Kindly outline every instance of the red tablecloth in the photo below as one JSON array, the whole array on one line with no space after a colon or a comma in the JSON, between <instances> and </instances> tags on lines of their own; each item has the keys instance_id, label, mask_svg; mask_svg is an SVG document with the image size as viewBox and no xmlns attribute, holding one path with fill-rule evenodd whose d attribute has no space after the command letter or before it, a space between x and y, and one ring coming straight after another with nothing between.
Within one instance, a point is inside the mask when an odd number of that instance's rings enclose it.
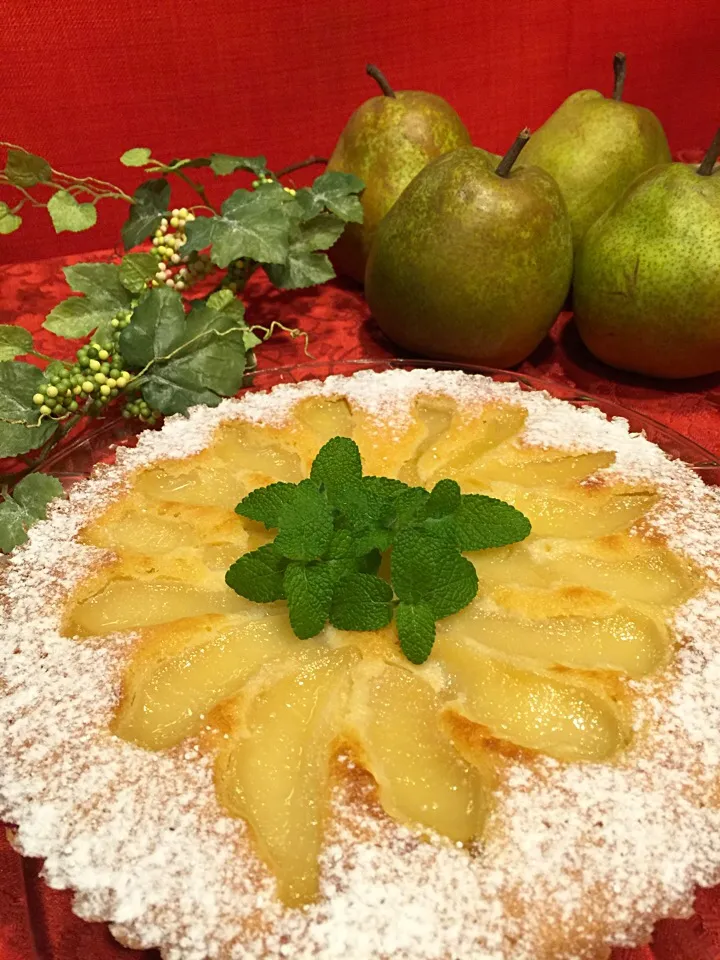
<instances>
[{"instance_id":1,"label":"red tablecloth","mask_svg":"<svg viewBox=\"0 0 720 960\"><path fill-rule=\"evenodd\" d=\"M720 456L720 375L697 380L661 384L613 371L593 359L579 341L569 314L563 314L547 339L521 367L523 372L545 377L626 405L667 424ZM155 960L158 954L125 950L115 943L103 925L84 923L70 912L71 895L48 889L40 878L40 863L19 858L0 833L0 960L120 960L134 957ZM309 333L311 353L318 359L380 358L398 354L373 323L359 288L338 281L308 291L286 292L271 289L261 275L252 279L247 296L249 322L268 325L275 319L290 327L298 327ZM0 268L0 323L19 323L35 333L37 350L71 356L74 347L39 328L46 313L68 293L60 268L67 261L57 259ZM614 952L612 960L720 960L720 889L698 892L694 918L664 921L657 926L652 946ZM261 348L257 357L262 367L291 364L305 359L301 341L279 336Z\"/></svg>"}]
</instances>

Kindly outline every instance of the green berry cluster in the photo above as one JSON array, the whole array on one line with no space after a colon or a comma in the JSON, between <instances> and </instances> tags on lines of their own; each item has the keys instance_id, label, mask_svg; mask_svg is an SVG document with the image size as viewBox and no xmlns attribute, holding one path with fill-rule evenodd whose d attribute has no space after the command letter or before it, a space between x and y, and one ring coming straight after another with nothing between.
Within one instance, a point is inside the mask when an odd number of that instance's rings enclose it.
<instances>
[{"instance_id":1,"label":"green berry cluster","mask_svg":"<svg viewBox=\"0 0 720 960\"><path fill-rule=\"evenodd\" d=\"M160 226L155 231L152 242L153 246L152 251L158 260L157 272L151 281L151 286L156 287L164 285L182 292L188 288L196 279L200 279L213 268L208 255L196 255L184 256L181 251L187 240L185 229L186 224L195 220L194 214L184 207L172 209L169 219L165 216L161 221Z\"/></svg>"},{"instance_id":2,"label":"green berry cluster","mask_svg":"<svg viewBox=\"0 0 720 960\"><path fill-rule=\"evenodd\" d=\"M62 373L50 376L33 397L34 404L39 407L40 414L55 419L63 419L69 415L81 411L90 415L96 415L126 388L132 378L131 374L123 369L123 359L115 344L103 345L95 341L77 351L75 363L67 366ZM117 317L119 329L129 322L129 316Z\"/></svg>"},{"instance_id":3,"label":"green berry cluster","mask_svg":"<svg viewBox=\"0 0 720 960\"><path fill-rule=\"evenodd\" d=\"M126 419L137 418L153 427L159 420L161 416L160 411L151 409L145 400L138 394L128 399L122 411L122 416Z\"/></svg>"}]
</instances>

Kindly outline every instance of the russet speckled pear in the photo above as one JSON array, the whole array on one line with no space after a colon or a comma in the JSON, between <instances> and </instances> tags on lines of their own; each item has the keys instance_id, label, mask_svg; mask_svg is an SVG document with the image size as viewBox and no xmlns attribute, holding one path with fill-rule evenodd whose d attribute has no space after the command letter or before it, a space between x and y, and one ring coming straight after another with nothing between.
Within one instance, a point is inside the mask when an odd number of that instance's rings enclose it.
<instances>
[{"instance_id":1,"label":"russet speckled pear","mask_svg":"<svg viewBox=\"0 0 720 960\"><path fill-rule=\"evenodd\" d=\"M471 144L470 137L460 118L450 105L441 97L421 91L393 91L376 68L369 66L367 71L380 82L380 76L389 93L369 99L354 112L343 130L326 169L355 174L364 182L365 188L361 196L364 212L364 223L348 224L342 236L331 251L331 257L338 273L363 281L368 253L378 224L410 181L432 160L459 147Z\"/></svg>"},{"instance_id":2,"label":"russet speckled pear","mask_svg":"<svg viewBox=\"0 0 720 960\"><path fill-rule=\"evenodd\" d=\"M712 168L720 149L720 130L701 167L674 162L648 171L590 228L577 254L574 287L575 318L582 339L593 354L612 366L656 377L681 378L720 371L720 167Z\"/></svg>"},{"instance_id":3,"label":"russet speckled pear","mask_svg":"<svg viewBox=\"0 0 720 960\"><path fill-rule=\"evenodd\" d=\"M615 60L616 83L613 98L607 98L595 90L582 90L571 95L533 135L523 157L525 163L538 166L550 173L558 183L565 198L572 223L574 245L578 245L587 230L638 176L653 166L670 162L671 156L665 134L659 120L650 110L623 102L620 98L624 81L625 64L624 55L617 54Z\"/></svg>"},{"instance_id":4,"label":"russet speckled pear","mask_svg":"<svg viewBox=\"0 0 720 960\"><path fill-rule=\"evenodd\" d=\"M521 362L543 339L564 303L571 279L573 254L570 222L563 197L551 176L538 168L517 166L506 176L497 175L495 164L484 151L471 147L454 151L432 162L412 181L379 226L370 254L366 275L366 298L381 329L400 346L421 356L505 367Z\"/></svg>"}]
</instances>

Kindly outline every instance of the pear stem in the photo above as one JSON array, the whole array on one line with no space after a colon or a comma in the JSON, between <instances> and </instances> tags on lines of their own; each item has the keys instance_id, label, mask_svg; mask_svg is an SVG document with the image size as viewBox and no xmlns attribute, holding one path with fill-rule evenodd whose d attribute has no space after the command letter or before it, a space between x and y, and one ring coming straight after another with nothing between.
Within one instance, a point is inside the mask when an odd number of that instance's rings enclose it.
<instances>
[{"instance_id":1,"label":"pear stem","mask_svg":"<svg viewBox=\"0 0 720 960\"><path fill-rule=\"evenodd\" d=\"M619 52L614 55L613 61L614 75L614 86L612 95L612 99L618 101L622 101L623 92L626 76L626 54Z\"/></svg>"},{"instance_id":2,"label":"pear stem","mask_svg":"<svg viewBox=\"0 0 720 960\"><path fill-rule=\"evenodd\" d=\"M393 89L380 69L375 64L366 64L366 74L375 80L381 88L383 95L387 97L396 98L396 95Z\"/></svg>"},{"instance_id":3,"label":"pear stem","mask_svg":"<svg viewBox=\"0 0 720 960\"><path fill-rule=\"evenodd\" d=\"M719 128L702 162L696 171L699 175L708 176L712 174L715 164L720 156L720 130Z\"/></svg>"},{"instance_id":4,"label":"pear stem","mask_svg":"<svg viewBox=\"0 0 720 960\"><path fill-rule=\"evenodd\" d=\"M495 172L498 176L507 177L521 152L530 138L530 129L524 128L519 134L510 148L500 161Z\"/></svg>"}]
</instances>

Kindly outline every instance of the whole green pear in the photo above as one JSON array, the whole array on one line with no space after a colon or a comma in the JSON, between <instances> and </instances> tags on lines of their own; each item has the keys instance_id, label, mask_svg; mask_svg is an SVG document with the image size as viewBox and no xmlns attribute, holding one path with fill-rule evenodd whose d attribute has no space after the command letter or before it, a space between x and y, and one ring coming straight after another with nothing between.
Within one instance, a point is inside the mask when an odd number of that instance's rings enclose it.
<instances>
[{"instance_id":1,"label":"whole green pear","mask_svg":"<svg viewBox=\"0 0 720 960\"><path fill-rule=\"evenodd\" d=\"M379 327L400 346L421 356L509 367L523 360L543 339L565 301L571 279L573 255L570 222L562 194L550 175L536 167L512 166L529 135L525 130L498 165L483 151L473 147L459 149L432 162L413 179L378 227L366 270L366 298Z\"/></svg>"},{"instance_id":2,"label":"whole green pear","mask_svg":"<svg viewBox=\"0 0 720 960\"><path fill-rule=\"evenodd\" d=\"M448 152L471 143L470 137L459 116L445 100L433 94L419 91L394 91L377 67L368 64L367 71L379 84L384 93L366 101L353 113L344 129L330 158L327 169L354 174L364 182L365 188L361 196L364 212L363 224L348 224L343 234L332 250L332 259L338 272L362 282L368 254L377 226L407 185L428 162Z\"/></svg>"},{"instance_id":3,"label":"whole green pear","mask_svg":"<svg viewBox=\"0 0 720 960\"><path fill-rule=\"evenodd\" d=\"M588 229L640 174L656 165L670 162L671 156L665 134L657 117L650 110L621 101L625 77L625 54L616 54L614 59L615 73L615 87L611 99L594 90L581 90L571 95L534 134L523 158L525 163L541 167L555 178L565 198L573 227L573 240L576 248Z\"/></svg>"},{"instance_id":4,"label":"whole green pear","mask_svg":"<svg viewBox=\"0 0 720 960\"><path fill-rule=\"evenodd\" d=\"M683 378L720 371L720 169L713 166L720 152L720 130L701 166L673 163L653 168L636 180L627 192L589 229L577 254L574 287L575 318L582 340L596 357L615 367L656 377Z\"/></svg>"}]
</instances>

